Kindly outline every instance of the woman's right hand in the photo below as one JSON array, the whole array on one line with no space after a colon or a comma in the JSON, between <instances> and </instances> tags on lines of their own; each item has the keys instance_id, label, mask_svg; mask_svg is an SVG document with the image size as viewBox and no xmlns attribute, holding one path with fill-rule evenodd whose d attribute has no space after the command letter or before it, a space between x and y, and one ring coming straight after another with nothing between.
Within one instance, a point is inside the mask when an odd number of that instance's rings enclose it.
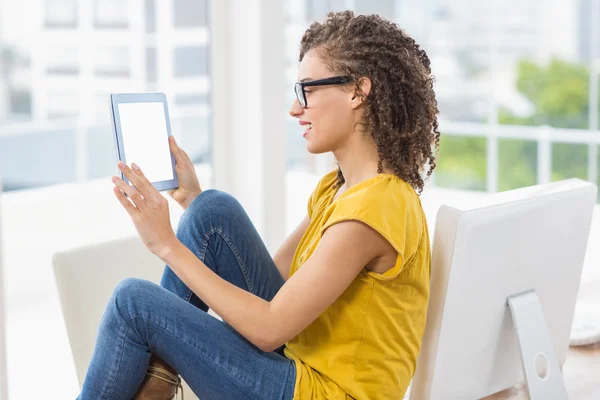
<instances>
[{"instance_id":1,"label":"woman's right hand","mask_svg":"<svg viewBox=\"0 0 600 400\"><path fill-rule=\"evenodd\" d=\"M185 210L191 203L202 191L193 163L185 151L177 145L175 139L172 135L169 139L170 149L176 160L176 172L178 179L179 187L168 191L167 193Z\"/></svg>"}]
</instances>

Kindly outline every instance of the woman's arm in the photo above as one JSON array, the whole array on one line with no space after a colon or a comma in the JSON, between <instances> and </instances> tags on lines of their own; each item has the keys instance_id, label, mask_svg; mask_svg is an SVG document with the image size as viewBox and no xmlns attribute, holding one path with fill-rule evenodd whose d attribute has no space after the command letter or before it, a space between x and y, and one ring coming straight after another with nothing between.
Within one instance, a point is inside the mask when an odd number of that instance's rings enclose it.
<instances>
[{"instance_id":1,"label":"woman's arm","mask_svg":"<svg viewBox=\"0 0 600 400\"><path fill-rule=\"evenodd\" d=\"M300 242L310 223L310 219L307 214L305 217L289 236L286 238L277 251L273 258L275 264L284 280L287 281L289 277L289 274L294 254Z\"/></svg>"},{"instance_id":2,"label":"woman's arm","mask_svg":"<svg viewBox=\"0 0 600 400\"><path fill-rule=\"evenodd\" d=\"M313 321L330 305L334 302L371 260L384 254L388 247L387 241L377 232L365 224L352 220L339 223L327 228L315 252L293 276L289 278L273 299L269 302L228 282L220 277L211 270L179 241L162 258L192 291L220 316L241 334L263 351L273 351L295 336Z\"/></svg>"},{"instance_id":3,"label":"woman's arm","mask_svg":"<svg viewBox=\"0 0 600 400\"><path fill-rule=\"evenodd\" d=\"M115 184L114 193L130 216L142 241L150 251L168 264L171 268L193 292L235 329L258 347L265 351L273 351L295 336L319 316L350 284L361 270L372 260L385 254L388 242L377 232L363 223L352 220L338 223L326 229L314 253L294 275L290 277L270 302L241 289L221 278L211 270L184 245L177 238L172 228L169 215L168 202L148 180L139 168L132 164L133 171L122 161L117 164L134 186L115 176L111 179Z\"/></svg>"}]
</instances>

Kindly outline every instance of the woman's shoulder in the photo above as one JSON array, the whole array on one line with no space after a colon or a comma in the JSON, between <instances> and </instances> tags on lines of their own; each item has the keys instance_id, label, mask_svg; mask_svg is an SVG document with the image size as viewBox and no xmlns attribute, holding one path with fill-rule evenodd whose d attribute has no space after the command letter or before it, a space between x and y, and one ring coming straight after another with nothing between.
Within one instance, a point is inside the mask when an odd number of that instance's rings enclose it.
<instances>
[{"instance_id":1,"label":"woman's shoulder","mask_svg":"<svg viewBox=\"0 0 600 400\"><path fill-rule=\"evenodd\" d=\"M398 207L405 207L416 203L420 204L418 196L412 187L399 177L393 174L386 174L379 174L348 189L340 196L339 201L346 204L351 204L354 206L362 205L369 208L380 209L386 209Z\"/></svg>"},{"instance_id":2,"label":"woman's shoulder","mask_svg":"<svg viewBox=\"0 0 600 400\"><path fill-rule=\"evenodd\" d=\"M337 179L337 170L333 170L321 177L309 197L308 202L308 214L311 219L313 218L313 213L318 207L322 200L326 195L332 188Z\"/></svg>"},{"instance_id":3,"label":"woman's shoulder","mask_svg":"<svg viewBox=\"0 0 600 400\"><path fill-rule=\"evenodd\" d=\"M333 220L358 219L389 233L402 231L407 229L419 234L423 224L424 214L419 197L412 187L400 178L390 174L381 174L367 182L351 187L330 205L326 213L327 219Z\"/></svg>"},{"instance_id":4,"label":"woman's shoulder","mask_svg":"<svg viewBox=\"0 0 600 400\"><path fill-rule=\"evenodd\" d=\"M314 194L317 199L322 196L328 193L332 190L334 185L337 181L337 170L332 170L323 176L319 181L314 191Z\"/></svg>"},{"instance_id":5,"label":"woman's shoulder","mask_svg":"<svg viewBox=\"0 0 600 400\"><path fill-rule=\"evenodd\" d=\"M337 180L338 171L339 170L335 169L327 173L320 179L319 183L321 186L328 187L332 186Z\"/></svg>"}]
</instances>

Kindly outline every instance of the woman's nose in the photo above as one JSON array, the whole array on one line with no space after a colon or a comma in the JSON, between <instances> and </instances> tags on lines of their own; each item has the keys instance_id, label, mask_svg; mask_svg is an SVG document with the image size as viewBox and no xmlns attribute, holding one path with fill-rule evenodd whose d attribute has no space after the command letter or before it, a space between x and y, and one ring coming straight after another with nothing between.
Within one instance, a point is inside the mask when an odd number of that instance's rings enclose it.
<instances>
[{"instance_id":1,"label":"woman's nose","mask_svg":"<svg viewBox=\"0 0 600 400\"><path fill-rule=\"evenodd\" d=\"M301 107L297 99L295 99L289 111L290 116L295 117L297 117L302 114L304 109Z\"/></svg>"}]
</instances>

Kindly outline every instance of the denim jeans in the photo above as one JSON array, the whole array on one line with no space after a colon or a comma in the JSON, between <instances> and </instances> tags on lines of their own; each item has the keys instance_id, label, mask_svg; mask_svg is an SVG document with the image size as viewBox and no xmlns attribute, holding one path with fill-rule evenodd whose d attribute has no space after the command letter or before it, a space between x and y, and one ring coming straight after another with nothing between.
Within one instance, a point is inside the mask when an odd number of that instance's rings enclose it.
<instances>
[{"instance_id":1,"label":"denim jeans","mask_svg":"<svg viewBox=\"0 0 600 400\"><path fill-rule=\"evenodd\" d=\"M274 352L264 352L251 343L228 324L208 314L206 304L185 285L166 265L160 285L140 279L128 278L117 285L101 320L96 344L79 399L84 400L116 399L121 400L133 398L146 373L151 353L155 353L177 371L201 400L251 399L278 400L292 399L296 374L294 362L283 355L283 346ZM239 202L226 193L216 190L205 190L195 199L181 217L177 231L178 239L212 270L225 280L266 300L270 301L285 282L260 237Z\"/></svg>"}]
</instances>

